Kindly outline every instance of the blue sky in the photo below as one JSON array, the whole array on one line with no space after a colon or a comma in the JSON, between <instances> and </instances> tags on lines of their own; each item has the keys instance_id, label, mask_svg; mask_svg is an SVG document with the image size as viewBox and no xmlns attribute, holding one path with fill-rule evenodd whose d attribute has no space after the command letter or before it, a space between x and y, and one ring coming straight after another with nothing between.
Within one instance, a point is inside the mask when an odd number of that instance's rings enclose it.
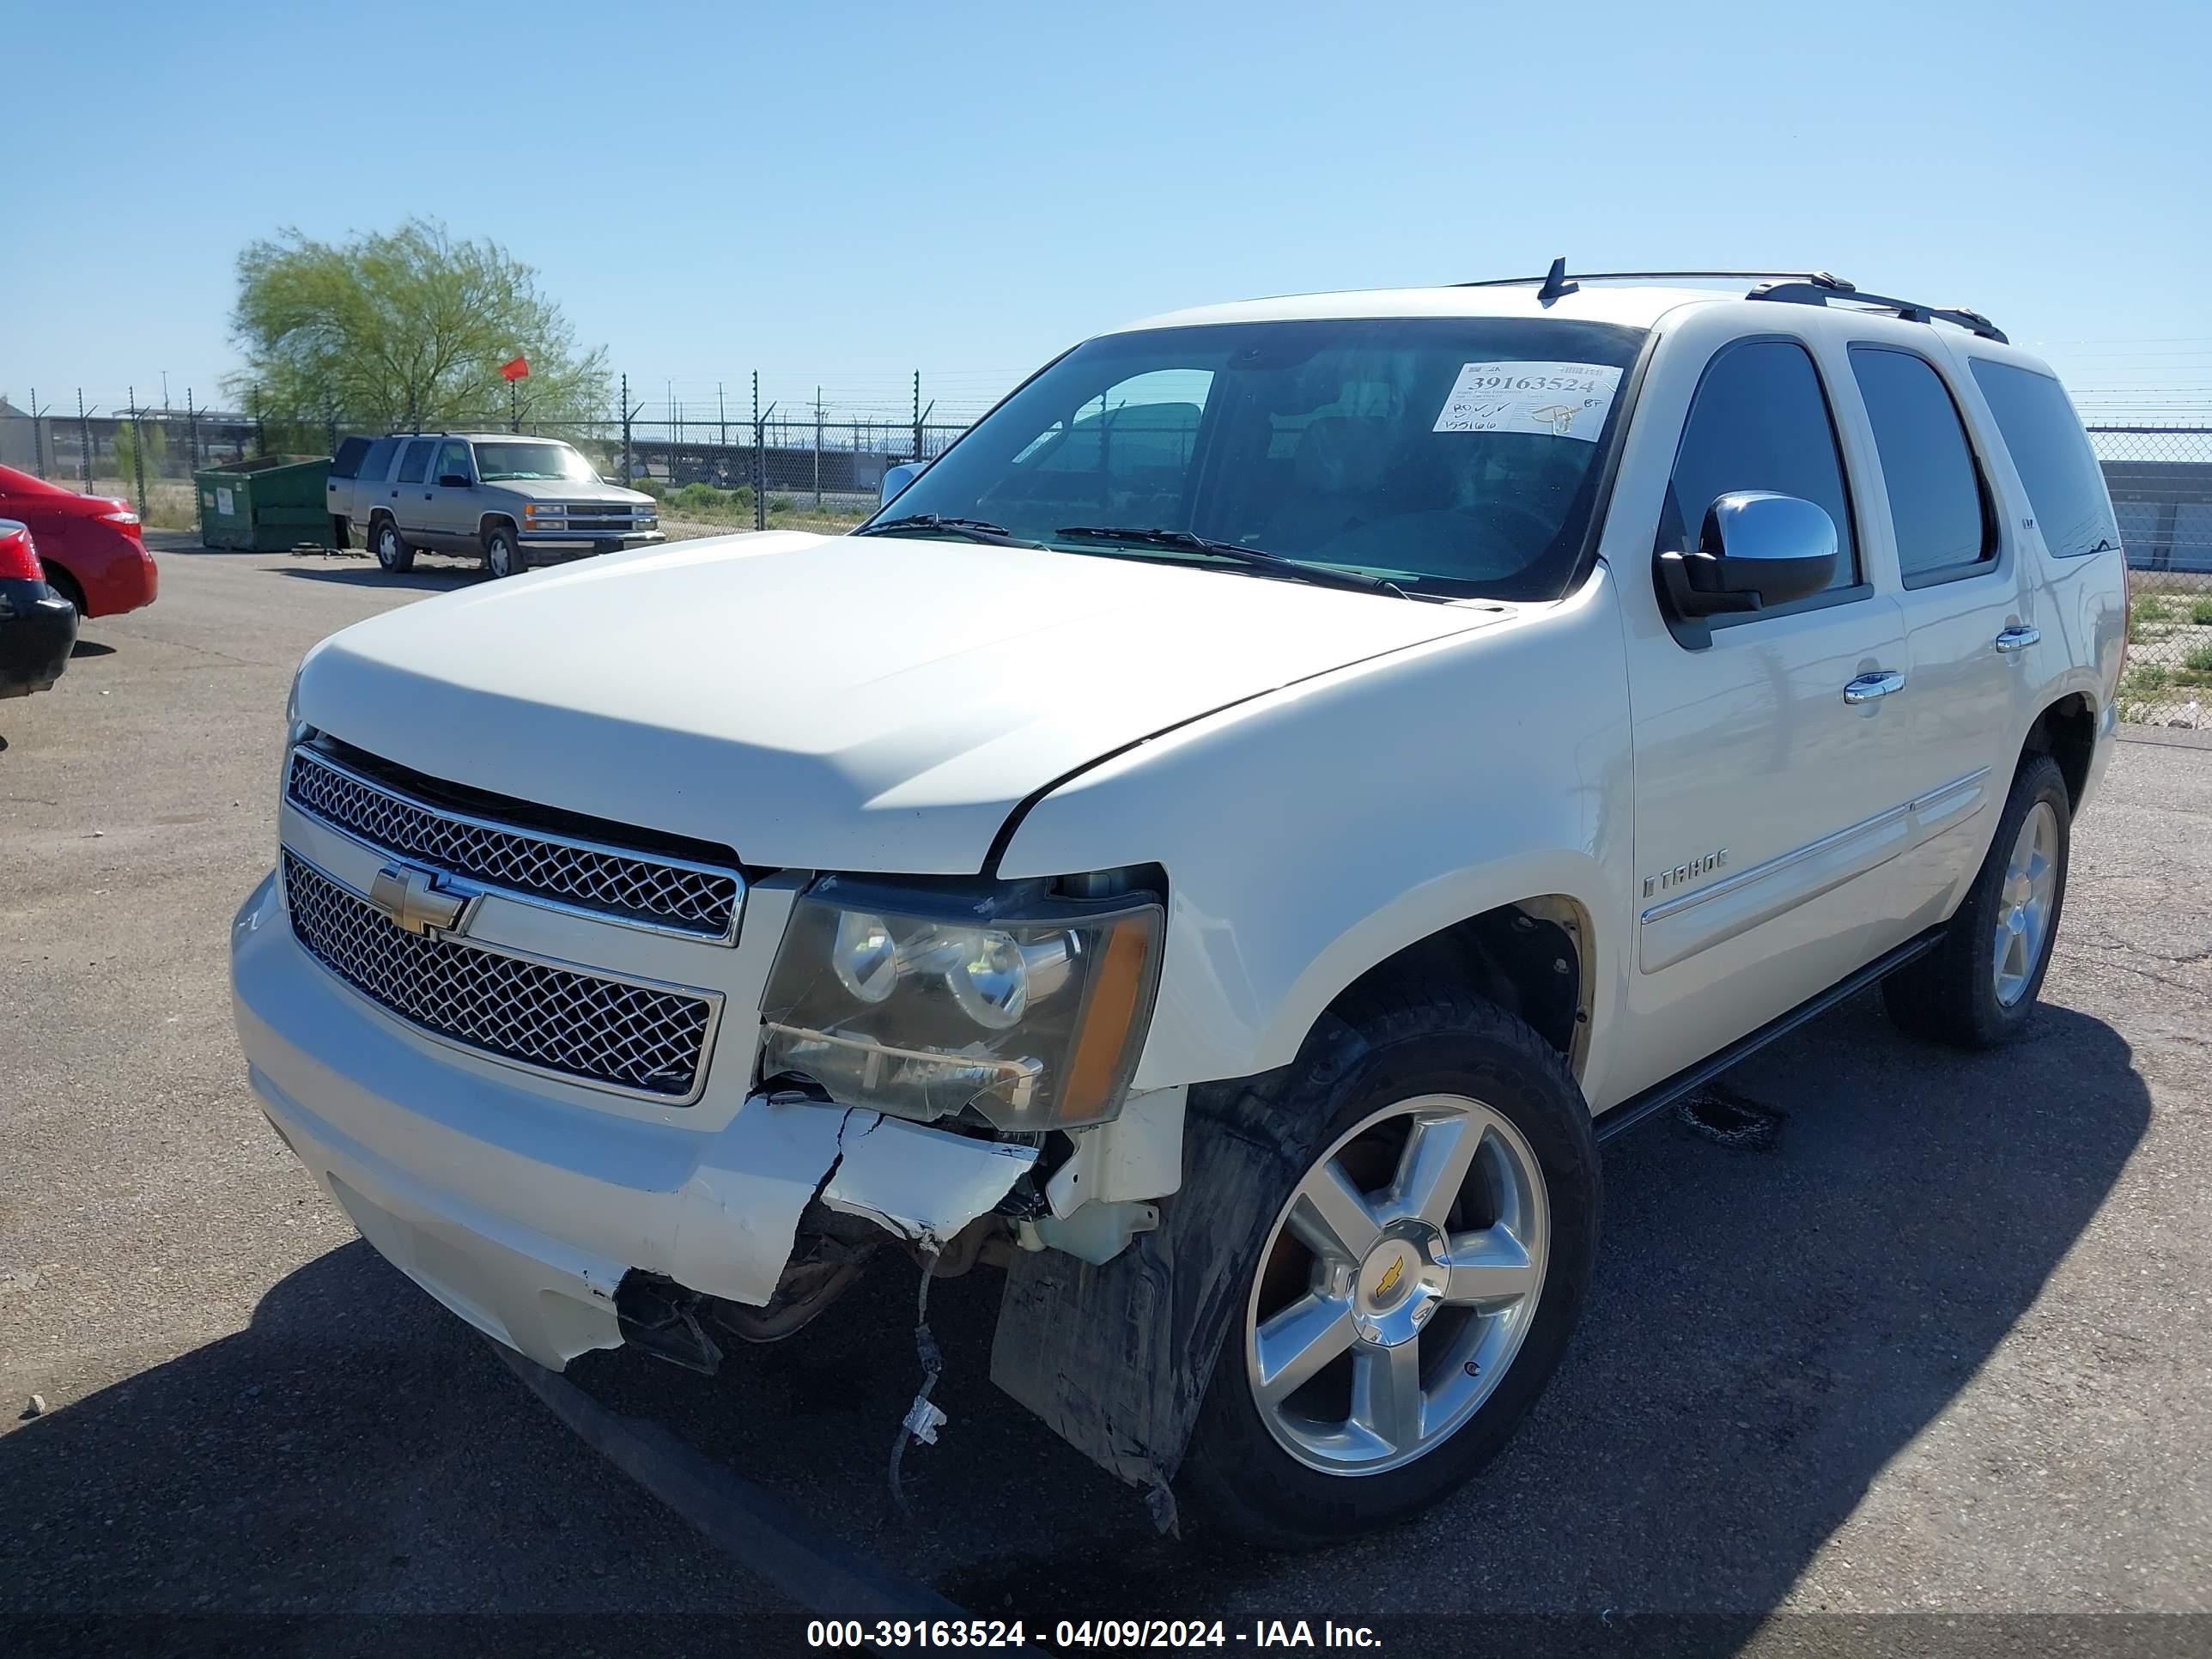
<instances>
[{"instance_id":1,"label":"blue sky","mask_svg":"<svg viewBox=\"0 0 2212 1659\"><path fill-rule=\"evenodd\" d=\"M1957 5L1669 3L1155 4L598 6L107 4L93 9L3 0L9 159L0 168L0 393L98 403L217 393L238 248L284 224L328 239L423 213L522 257L641 396L704 408L757 368L769 397L901 410L914 368L943 411L970 411L1074 337L1159 309L1252 295L1518 274L1564 252L1576 266L1824 266L1869 288L1978 307L2051 356L2092 413L2212 414L2212 118L2204 84L2212 9L2196 3Z\"/></svg>"}]
</instances>

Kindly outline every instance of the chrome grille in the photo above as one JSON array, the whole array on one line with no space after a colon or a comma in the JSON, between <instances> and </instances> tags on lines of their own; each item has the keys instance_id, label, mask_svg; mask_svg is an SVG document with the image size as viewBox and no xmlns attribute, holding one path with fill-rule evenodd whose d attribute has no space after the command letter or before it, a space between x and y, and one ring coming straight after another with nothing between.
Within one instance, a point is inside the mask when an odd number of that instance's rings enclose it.
<instances>
[{"instance_id":1,"label":"chrome grille","mask_svg":"<svg viewBox=\"0 0 2212 1659\"><path fill-rule=\"evenodd\" d=\"M689 1103L699 1091L717 1006L712 999L604 978L445 939L404 932L376 908L288 851L282 856L286 895L295 933L304 947L340 978L404 1019L455 1042L540 1069L678 1103Z\"/></svg>"},{"instance_id":2,"label":"chrome grille","mask_svg":"<svg viewBox=\"0 0 2212 1659\"><path fill-rule=\"evenodd\" d=\"M380 848L422 859L455 874L618 921L720 939L732 936L744 885L736 872L613 848L601 848L533 830L501 825L428 804L302 750L295 750L288 781L288 798L301 809Z\"/></svg>"}]
</instances>

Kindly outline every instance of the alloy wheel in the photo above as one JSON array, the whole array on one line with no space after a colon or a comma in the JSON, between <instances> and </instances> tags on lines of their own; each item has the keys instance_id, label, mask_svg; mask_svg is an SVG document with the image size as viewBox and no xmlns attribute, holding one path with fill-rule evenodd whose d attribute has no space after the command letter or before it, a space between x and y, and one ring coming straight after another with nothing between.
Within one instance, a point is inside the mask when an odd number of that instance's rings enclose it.
<instances>
[{"instance_id":1,"label":"alloy wheel","mask_svg":"<svg viewBox=\"0 0 2212 1659\"><path fill-rule=\"evenodd\" d=\"M2057 883L2058 828L2056 812L2047 800L2037 800L2023 820L2009 856L2004 880L1999 890L1992 972L1996 999L2002 1006L2014 1006L2025 994L2047 947Z\"/></svg>"},{"instance_id":2,"label":"alloy wheel","mask_svg":"<svg viewBox=\"0 0 2212 1659\"><path fill-rule=\"evenodd\" d=\"M1248 1378L1260 1415L1279 1445L1304 1465L1329 1474L1364 1475L1403 1467L1450 1438L1491 1396L1518 1351L1537 1310L1549 1239L1549 1212L1541 1169L1525 1137L1495 1109L1465 1096L1429 1095L1397 1102L1354 1125L1310 1168L1274 1221L1248 1304L1243 1331Z\"/></svg>"}]
</instances>

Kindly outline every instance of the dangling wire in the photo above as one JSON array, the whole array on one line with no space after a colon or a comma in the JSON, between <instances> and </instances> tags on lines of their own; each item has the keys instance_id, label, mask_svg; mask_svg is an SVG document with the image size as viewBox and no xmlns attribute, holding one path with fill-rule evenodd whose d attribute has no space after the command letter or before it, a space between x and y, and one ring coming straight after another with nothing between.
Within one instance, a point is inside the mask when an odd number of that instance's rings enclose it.
<instances>
[{"instance_id":1,"label":"dangling wire","mask_svg":"<svg viewBox=\"0 0 2212 1659\"><path fill-rule=\"evenodd\" d=\"M945 1412L930 1402L930 1395L942 1371L942 1354L926 1321L926 1308L939 1251L926 1246L921 1255L921 1270L917 1297L916 1348L923 1372L921 1386L897 1431L890 1455L889 1474L891 1494L901 1514L911 1519L911 1512L901 1485L901 1465L909 1438L918 1438L928 1444L936 1443L936 1429L946 1420Z\"/></svg>"}]
</instances>

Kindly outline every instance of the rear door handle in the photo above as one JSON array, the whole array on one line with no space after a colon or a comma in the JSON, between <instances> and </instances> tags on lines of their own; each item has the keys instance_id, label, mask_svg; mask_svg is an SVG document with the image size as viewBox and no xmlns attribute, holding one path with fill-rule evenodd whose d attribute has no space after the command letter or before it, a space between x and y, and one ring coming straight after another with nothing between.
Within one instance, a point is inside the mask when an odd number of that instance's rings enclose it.
<instances>
[{"instance_id":1,"label":"rear door handle","mask_svg":"<svg viewBox=\"0 0 2212 1659\"><path fill-rule=\"evenodd\" d=\"M2039 642L2040 636L2039 629L2031 625L2013 625L2006 628L1995 638L1995 648L2001 653L2016 653Z\"/></svg>"},{"instance_id":2,"label":"rear door handle","mask_svg":"<svg viewBox=\"0 0 2212 1659\"><path fill-rule=\"evenodd\" d=\"M1904 690L1906 684L1906 676L1899 671L1880 671L1858 676L1845 686L1843 695L1845 704L1856 706L1873 702Z\"/></svg>"}]
</instances>

